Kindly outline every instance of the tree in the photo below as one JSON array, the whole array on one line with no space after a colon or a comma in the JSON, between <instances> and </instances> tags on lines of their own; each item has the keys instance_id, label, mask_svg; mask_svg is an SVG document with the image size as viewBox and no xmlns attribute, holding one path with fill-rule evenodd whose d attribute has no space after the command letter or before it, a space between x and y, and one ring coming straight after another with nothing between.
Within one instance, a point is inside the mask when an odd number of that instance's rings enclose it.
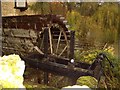
<instances>
[{"instance_id":1,"label":"tree","mask_svg":"<svg viewBox=\"0 0 120 90\"><path fill-rule=\"evenodd\" d=\"M30 9L34 11L34 13L39 14L58 14L65 15L66 13L66 7L64 3L60 2L36 2L30 6Z\"/></svg>"}]
</instances>

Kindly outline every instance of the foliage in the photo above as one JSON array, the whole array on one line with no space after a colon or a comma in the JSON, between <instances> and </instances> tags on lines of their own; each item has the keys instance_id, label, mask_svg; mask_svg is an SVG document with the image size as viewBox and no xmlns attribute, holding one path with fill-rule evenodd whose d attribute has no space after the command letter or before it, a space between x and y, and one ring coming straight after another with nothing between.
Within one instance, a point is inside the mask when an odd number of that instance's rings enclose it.
<instances>
[{"instance_id":1,"label":"foliage","mask_svg":"<svg viewBox=\"0 0 120 90\"><path fill-rule=\"evenodd\" d=\"M94 14L98 9L98 4L94 2L84 2L82 3L78 3L77 7L76 8L80 13L82 16L90 16L94 15Z\"/></svg>"},{"instance_id":2,"label":"foliage","mask_svg":"<svg viewBox=\"0 0 120 90\"><path fill-rule=\"evenodd\" d=\"M10 55L6 56L0 57L0 84L2 87L3 88L24 88L23 83L23 75L25 67L24 62L23 60L22 62L19 56L19 55Z\"/></svg>"},{"instance_id":3,"label":"foliage","mask_svg":"<svg viewBox=\"0 0 120 90\"><path fill-rule=\"evenodd\" d=\"M117 40L117 31L119 24L119 18L118 7L117 3L105 3L101 5L98 5L98 3L84 3L66 2L37 2L30 6L31 10L32 10L37 14L60 14L64 16L65 16L68 21L68 23L70 26L69 30L75 30L76 32L76 38L79 42L83 44L83 46L87 44L85 43L91 44L89 45L93 47L96 46L103 44L104 45L105 43L112 44L116 42Z\"/></svg>"},{"instance_id":4,"label":"foliage","mask_svg":"<svg viewBox=\"0 0 120 90\"><path fill-rule=\"evenodd\" d=\"M89 76L83 76L77 79L77 83L75 84L80 85L86 85L91 88L96 88L97 86L98 81L93 77Z\"/></svg>"},{"instance_id":5,"label":"foliage","mask_svg":"<svg viewBox=\"0 0 120 90\"><path fill-rule=\"evenodd\" d=\"M113 46L108 46L108 47L101 49L91 49L86 51L82 51L76 50L75 53L75 59L78 61L82 61L88 63L90 63L91 64L94 60L97 55L97 54L101 53L105 53L109 58L109 59L114 60L112 59L116 59L115 56L115 51Z\"/></svg>"},{"instance_id":6,"label":"foliage","mask_svg":"<svg viewBox=\"0 0 120 90\"><path fill-rule=\"evenodd\" d=\"M118 24L119 21L118 20L119 17L118 6L116 3L106 3L104 4L100 7L99 8L93 16L92 16L94 20L95 20L97 24L102 25L102 28L103 26L106 30L106 28L111 29L117 29L118 27L119 22Z\"/></svg>"},{"instance_id":7,"label":"foliage","mask_svg":"<svg viewBox=\"0 0 120 90\"><path fill-rule=\"evenodd\" d=\"M37 2L33 4L34 5L29 6L32 11L33 9L34 13L39 14L39 13L43 14L47 14L51 11L47 8L49 8L49 3L45 2L46 3L41 2Z\"/></svg>"},{"instance_id":8,"label":"foliage","mask_svg":"<svg viewBox=\"0 0 120 90\"><path fill-rule=\"evenodd\" d=\"M98 53L102 52L106 54L110 60L114 65L115 66L114 69L112 69L107 61L104 62L105 66L106 82L105 82L108 87L118 87L120 82L119 75L120 77L120 72L118 72L120 68L119 63L120 65L120 59L119 61L115 54L116 53L113 47L114 43L115 45L117 41L118 43L118 29L120 25L119 24L119 10L118 5L119 4L110 2L104 3L102 5L98 5L98 3L82 3L66 2L62 3L58 2L48 3L38 2L30 6L33 11L38 14L61 14L65 16L67 20L69 25L70 25L69 30L75 30L76 34L76 39L78 42L78 43L82 49L78 50L75 51L75 60L85 62L91 64ZM107 47L103 47L106 45L107 43Z\"/></svg>"},{"instance_id":9,"label":"foliage","mask_svg":"<svg viewBox=\"0 0 120 90\"><path fill-rule=\"evenodd\" d=\"M87 63L92 64L95 58L99 52L102 52L99 50L92 50L94 51L90 50L88 51L84 51L80 52L79 50L76 50L75 53L75 60Z\"/></svg>"},{"instance_id":10,"label":"foliage","mask_svg":"<svg viewBox=\"0 0 120 90\"><path fill-rule=\"evenodd\" d=\"M101 43L103 43L107 42L111 44L113 44L115 41L117 37L117 31L119 24L118 17L119 19L118 7L116 3L106 3L104 4L98 8L98 9L94 15L92 17L92 22L95 22L96 24L96 26L102 27L100 28L102 29L97 32L102 32L101 35L102 36L101 39Z\"/></svg>"},{"instance_id":11,"label":"foliage","mask_svg":"<svg viewBox=\"0 0 120 90\"><path fill-rule=\"evenodd\" d=\"M102 50L98 50L98 49L86 51L81 52L77 51L75 54L75 58L77 58L74 60L77 60L91 64L92 64L94 60L97 55L97 54L103 52L101 53L105 53L109 60L113 63L114 67L115 68L112 68L107 60L104 61L103 64L105 79L102 79L101 82L100 87L106 88L104 87L111 88L118 88L120 85L119 83L120 79L119 81L120 72L118 72L120 68L119 66L120 62L116 56L115 53L113 46L109 46L107 47Z\"/></svg>"},{"instance_id":12,"label":"foliage","mask_svg":"<svg viewBox=\"0 0 120 90\"><path fill-rule=\"evenodd\" d=\"M36 14L58 14L65 15L66 13L67 8L65 7L64 3L58 2L35 2L35 3L30 6L29 6L32 11Z\"/></svg>"}]
</instances>

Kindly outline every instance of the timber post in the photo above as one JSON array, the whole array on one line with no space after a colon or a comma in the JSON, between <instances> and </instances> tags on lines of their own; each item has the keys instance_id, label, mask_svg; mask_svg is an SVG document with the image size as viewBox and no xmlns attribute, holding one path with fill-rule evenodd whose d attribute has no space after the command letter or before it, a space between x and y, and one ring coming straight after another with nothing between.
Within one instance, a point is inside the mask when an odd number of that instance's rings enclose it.
<instances>
[{"instance_id":1,"label":"timber post","mask_svg":"<svg viewBox=\"0 0 120 90\"><path fill-rule=\"evenodd\" d=\"M74 51L75 39L75 31L71 31L70 34L70 55L69 53L70 57L69 55L70 60L73 59L74 59Z\"/></svg>"},{"instance_id":2,"label":"timber post","mask_svg":"<svg viewBox=\"0 0 120 90\"><path fill-rule=\"evenodd\" d=\"M48 53L48 37L49 39L48 34L49 36L48 30L50 30L46 27L45 26L44 33L44 45L43 43L44 47L44 51L45 59L47 59ZM44 72L44 84L46 84L47 86L48 82L48 73L46 72Z\"/></svg>"},{"instance_id":3,"label":"timber post","mask_svg":"<svg viewBox=\"0 0 120 90\"><path fill-rule=\"evenodd\" d=\"M70 61L71 63L68 64L70 68L71 67L73 70L74 68L74 51L75 39L75 31L70 31L70 55L69 53L70 57L69 55ZM71 79L70 77L71 86L72 85L76 84L76 80L75 79Z\"/></svg>"}]
</instances>

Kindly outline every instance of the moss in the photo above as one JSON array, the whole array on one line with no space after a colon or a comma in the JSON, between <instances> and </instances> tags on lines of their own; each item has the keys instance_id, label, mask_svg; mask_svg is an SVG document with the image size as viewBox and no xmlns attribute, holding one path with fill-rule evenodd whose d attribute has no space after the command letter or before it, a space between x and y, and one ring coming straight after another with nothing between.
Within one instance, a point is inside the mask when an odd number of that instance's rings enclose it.
<instances>
[{"instance_id":1,"label":"moss","mask_svg":"<svg viewBox=\"0 0 120 90\"><path fill-rule=\"evenodd\" d=\"M78 79L76 84L79 85L86 85L91 88L95 88L96 87L98 82L94 77L88 76L83 76L79 78Z\"/></svg>"}]
</instances>

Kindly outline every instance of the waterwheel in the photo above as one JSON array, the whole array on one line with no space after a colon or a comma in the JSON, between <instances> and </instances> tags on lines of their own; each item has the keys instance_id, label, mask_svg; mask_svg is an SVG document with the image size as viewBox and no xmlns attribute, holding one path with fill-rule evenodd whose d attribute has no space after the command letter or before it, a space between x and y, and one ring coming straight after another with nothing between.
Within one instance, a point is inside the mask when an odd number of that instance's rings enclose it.
<instances>
[{"instance_id":1,"label":"waterwheel","mask_svg":"<svg viewBox=\"0 0 120 90\"><path fill-rule=\"evenodd\" d=\"M15 53L21 55L25 55L29 53L33 52L37 50L39 53L39 51L43 53L44 55L44 50L45 46L48 46L48 54L55 55L55 56L68 58L69 57L70 49L70 32L68 29L68 27L67 22L63 16L59 15L24 15L22 16L8 16L2 17L3 25L3 53L8 54ZM48 45L45 45L44 42L45 39L43 38L47 38L45 36L45 29L47 29L48 35Z\"/></svg>"},{"instance_id":2,"label":"waterwheel","mask_svg":"<svg viewBox=\"0 0 120 90\"><path fill-rule=\"evenodd\" d=\"M51 26L50 26L47 28L48 32L48 39L49 37L48 42L48 54L51 54L59 57L62 56L69 57L69 37L70 39L69 35L68 37L69 31L65 31L59 24L55 24ZM44 51L44 44L43 43L44 37L45 33L44 35L44 29L43 32L42 32L38 35L40 35L39 38L40 36L38 43L39 41L38 45L39 43L38 47L40 48L40 50Z\"/></svg>"},{"instance_id":3,"label":"waterwheel","mask_svg":"<svg viewBox=\"0 0 120 90\"><path fill-rule=\"evenodd\" d=\"M59 15L24 15L22 16L8 16L2 17L2 27L3 31L2 36L3 34L2 45L2 52L5 54L9 54L13 53L18 54L22 56L24 56L27 54L36 52L36 51L40 53L45 54L45 50L47 50L47 54L55 56L57 56L57 58L55 57L49 57L57 60L54 62L49 61L51 60L47 60L47 62L43 60L44 62L38 61L38 60L46 58L45 57L40 55L41 54L34 54L28 57L25 57L24 60L31 66L38 69L38 68L44 71L61 75L70 77L72 79L76 77L76 79L81 76L92 76L94 75L90 73L92 72L88 72L89 65L85 63L77 62L76 61L75 66L71 64L69 60L73 58L70 57L74 54L74 36L74 32L69 31L67 27L68 27L67 22L64 17L63 17ZM44 83L48 83L48 73L45 73ZM61 59L60 57L65 57ZM83 69L86 69L84 72ZM83 68L82 70L81 72L81 68ZM73 68L76 67L76 69ZM36 60L35 58L36 55Z\"/></svg>"}]
</instances>

